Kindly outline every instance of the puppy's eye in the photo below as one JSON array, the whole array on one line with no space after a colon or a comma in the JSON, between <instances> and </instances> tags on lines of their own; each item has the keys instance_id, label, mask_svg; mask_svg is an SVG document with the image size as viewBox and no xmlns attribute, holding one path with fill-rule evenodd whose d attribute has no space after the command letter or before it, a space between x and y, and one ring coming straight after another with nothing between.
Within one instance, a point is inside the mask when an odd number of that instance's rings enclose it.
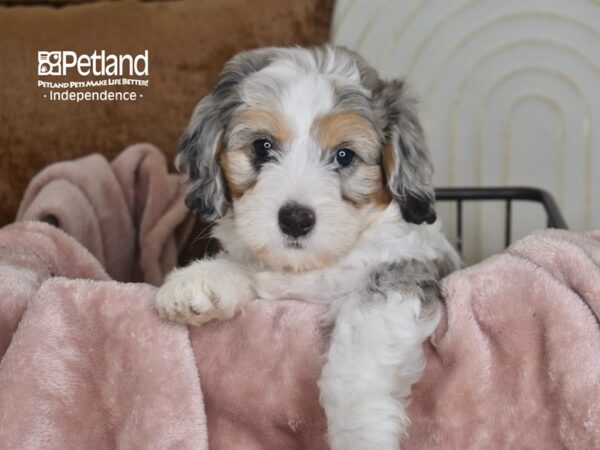
<instances>
[{"instance_id":1,"label":"puppy's eye","mask_svg":"<svg viewBox=\"0 0 600 450\"><path fill-rule=\"evenodd\" d=\"M254 153L256 157L257 162L262 163L268 161L272 155L273 145L271 141L267 139L256 139L252 144L252 148Z\"/></svg>"},{"instance_id":2,"label":"puppy's eye","mask_svg":"<svg viewBox=\"0 0 600 450\"><path fill-rule=\"evenodd\" d=\"M346 148L343 148L336 151L335 160L340 167L346 167L350 165L355 159L356 155L353 151Z\"/></svg>"}]
</instances>

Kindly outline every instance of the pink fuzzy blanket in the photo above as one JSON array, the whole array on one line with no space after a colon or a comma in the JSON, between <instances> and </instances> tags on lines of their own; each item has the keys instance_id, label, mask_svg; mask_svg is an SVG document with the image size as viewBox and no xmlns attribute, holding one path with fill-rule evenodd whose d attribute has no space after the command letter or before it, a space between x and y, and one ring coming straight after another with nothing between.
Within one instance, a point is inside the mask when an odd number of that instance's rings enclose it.
<instances>
[{"instance_id":1,"label":"pink fuzzy blanket","mask_svg":"<svg viewBox=\"0 0 600 450\"><path fill-rule=\"evenodd\" d=\"M315 384L327 342L317 323L321 307L299 302L254 302L232 321L190 328L161 321L151 307L156 287L131 281L158 283L175 261L183 237L189 230L178 178L167 173L164 160L153 146L141 145L128 149L110 165L100 155L51 166L34 179L20 208L20 220L52 217L61 229L39 222L21 222L0 229L0 449L60 449L105 448L247 450L326 449L324 421ZM600 232L582 235L561 231L544 231L514 244L507 252L452 275L443 282L446 295L443 321L427 346L428 362L424 377L416 387L410 411L412 423L402 448L425 449L517 449L599 448L600 437Z\"/></svg>"}]
</instances>

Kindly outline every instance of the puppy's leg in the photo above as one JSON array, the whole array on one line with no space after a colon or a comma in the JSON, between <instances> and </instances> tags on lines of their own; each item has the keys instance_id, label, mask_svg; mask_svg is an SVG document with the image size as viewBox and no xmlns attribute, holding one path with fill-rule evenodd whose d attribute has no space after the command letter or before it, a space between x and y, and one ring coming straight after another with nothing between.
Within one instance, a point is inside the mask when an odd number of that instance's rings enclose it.
<instances>
[{"instance_id":1,"label":"puppy's leg","mask_svg":"<svg viewBox=\"0 0 600 450\"><path fill-rule=\"evenodd\" d=\"M384 267L372 274L366 289L344 300L337 308L337 314L327 359L319 383L321 402L327 416L329 441L332 450L399 450L400 439L408 428L409 420L406 410L412 384L419 380L425 365L422 343L433 333L439 320L439 293L435 274L425 264L413 261Z\"/></svg>"},{"instance_id":2,"label":"puppy's leg","mask_svg":"<svg viewBox=\"0 0 600 450\"><path fill-rule=\"evenodd\" d=\"M216 259L196 261L187 267L175 270L169 274L165 282L158 292L156 298L156 307L161 317L189 324L200 324L213 319L229 319L244 305L254 297L249 276L244 269L235 263L221 258Z\"/></svg>"}]
</instances>

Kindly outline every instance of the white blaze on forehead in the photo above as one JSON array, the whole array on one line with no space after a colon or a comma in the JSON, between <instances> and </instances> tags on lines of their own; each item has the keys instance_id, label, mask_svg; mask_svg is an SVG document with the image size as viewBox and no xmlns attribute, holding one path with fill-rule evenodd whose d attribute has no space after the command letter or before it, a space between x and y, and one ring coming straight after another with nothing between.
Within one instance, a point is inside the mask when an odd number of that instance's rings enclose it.
<instances>
[{"instance_id":1,"label":"white blaze on forehead","mask_svg":"<svg viewBox=\"0 0 600 450\"><path fill-rule=\"evenodd\" d=\"M332 84L325 76L314 73L296 77L296 78L290 82L283 92L282 105L283 113L287 120L289 122L297 137L309 136L313 124L316 118L332 110L334 106L334 92Z\"/></svg>"},{"instance_id":2,"label":"white blaze on forehead","mask_svg":"<svg viewBox=\"0 0 600 450\"><path fill-rule=\"evenodd\" d=\"M330 78L314 69L310 70L296 65L290 60L280 60L257 72L244 81L241 96L243 101L250 106L258 106L281 113L284 117L294 135L300 137L308 135L315 118L331 110L335 103L334 87Z\"/></svg>"}]
</instances>

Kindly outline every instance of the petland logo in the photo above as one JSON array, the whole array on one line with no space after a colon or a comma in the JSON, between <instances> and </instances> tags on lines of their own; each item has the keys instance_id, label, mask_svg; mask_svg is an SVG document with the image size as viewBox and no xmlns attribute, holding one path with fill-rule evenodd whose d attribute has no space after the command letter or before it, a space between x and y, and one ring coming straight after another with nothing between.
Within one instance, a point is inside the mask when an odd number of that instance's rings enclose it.
<instances>
[{"instance_id":1,"label":"petland logo","mask_svg":"<svg viewBox=\"0 0 600 450\"><path fill-rule=\"evenodd\" d=\"M149 55L147 50L142 53L135 56L127 54L120 55L108 54L103 50L99 51L95 51L90 55L83 54L79 55L73 51L38 51L38 76L65 76L72 70L76 70L80 76L106 76L111 77L134 76L148 76L149 72Z\"/></svg>"},{"instance_id":2,"label":"petland logo","mask_svg":"<svg viewBox=\"0 0 600 450\"><path fill-rule=\"evenodd\" d=\"M69 101L76 102L99 101L105 102L122 101L136 101L144 97L143 92L149 85L149 50L135 56L127 54L117 55L107 53L102 50L87 54L78 55L75 51L38 51L38 75L37 86L42 89L43 97L52 101ZM79 75L83 80L58 80L51 77L60 77L72 74Z\"/></svg>"}]
</instances>

